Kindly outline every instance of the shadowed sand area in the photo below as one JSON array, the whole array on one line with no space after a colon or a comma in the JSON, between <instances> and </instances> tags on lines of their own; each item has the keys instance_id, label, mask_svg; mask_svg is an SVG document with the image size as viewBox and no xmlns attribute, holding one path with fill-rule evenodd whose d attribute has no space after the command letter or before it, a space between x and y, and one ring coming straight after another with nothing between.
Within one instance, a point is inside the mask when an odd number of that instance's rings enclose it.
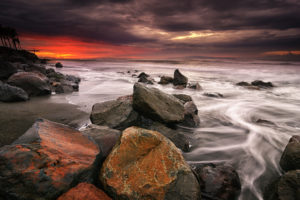
<instances>
[{"instance_id":1,"label":"shadowed sand area","mask_svg":"<svg viewBox=\"0 0 300 200\"><path fill-rule=\"evenodd\" d=\"M0 146L6 145L11 143L25 132L29 128L30 128L37 118L44 118L53 121L61 123L66 124L72 127L77 128L81 126L86 123L89 119L89 114L78 109L78 106L66 103L67 102L63 101L56 103L57 99L54 101L52 97L36 97L27 102L9 103L0 103L0 142Z\"/></svg>"}]
</instances>

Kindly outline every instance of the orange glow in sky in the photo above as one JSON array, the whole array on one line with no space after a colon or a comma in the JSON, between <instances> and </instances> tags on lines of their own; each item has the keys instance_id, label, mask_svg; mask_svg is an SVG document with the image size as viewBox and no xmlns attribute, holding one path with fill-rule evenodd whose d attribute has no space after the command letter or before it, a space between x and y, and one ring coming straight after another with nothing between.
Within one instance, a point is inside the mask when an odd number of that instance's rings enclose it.
<instances>
[{"instance_id":1,"label":"orange glow in sky","mask_svg":"<svg viewBox=\"0 0 300 200\"><path fill-rule=\"evenodd\" d=\"M100 43L84 42L73 38L61 37L51 37L32 35L23 35L21 38L22 44L22 48L29 50L38 50L36 53L38 57L44 58L67 59L86 59L109 58L137 58L142 57L143 54L150 51L149 49L133 46L117 45L105 43Z\"/></svg>"}]
</instances>

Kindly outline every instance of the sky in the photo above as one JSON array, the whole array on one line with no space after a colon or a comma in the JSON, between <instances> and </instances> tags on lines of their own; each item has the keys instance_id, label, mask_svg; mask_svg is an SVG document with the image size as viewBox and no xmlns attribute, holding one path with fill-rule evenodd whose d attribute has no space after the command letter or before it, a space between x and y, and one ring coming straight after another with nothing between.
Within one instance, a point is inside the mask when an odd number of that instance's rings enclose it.
<instances>
[{"instance_id":1,"label":"sky","mask_svg":"<svg viewBox=\"0 0 300 200\"><path fill-rule=\"evenodd\" d=\"M193 59L205 57L232 58L248 58L265 57L300 56L300 0L0 0L0 24L16 28L19 33L22 47L26 49L37 49L40 57L71 59L118 58L143 59Z\"/></svg>"}]
</instances>

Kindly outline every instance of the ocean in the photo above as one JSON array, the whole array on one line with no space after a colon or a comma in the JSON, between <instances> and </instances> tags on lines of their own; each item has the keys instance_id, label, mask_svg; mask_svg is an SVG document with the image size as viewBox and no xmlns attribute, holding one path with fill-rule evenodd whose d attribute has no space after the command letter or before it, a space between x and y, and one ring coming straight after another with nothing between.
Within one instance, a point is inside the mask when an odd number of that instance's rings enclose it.
<instances>
[{"instance_id":1,"label":"ocean","mask_svg":"<svg viewBox=\"0 0 300 200\"><path fill-rule=\"evenodd\" d=\"M173 76L174 71L177 67L185 76L189 78L189 82L199 82L203 89L201 92L190 89L177 90L171 85L164 85L155 84L148 87L155 87L167 93L174 94L184 93L191 96L198 108L201 123L199 128L189 129L192 138L191 151L183 154L188 163L229 163L236 169L241 180L242 190L239 200L263 200L262 193L268 183L281 174L279 162L282 153L291 135L300 135L300 63L294 62L262 61L246 61L222 59L218 60L206 59L191 62L155 62L111 61L62 61L64 68L55 70L64 73L80 76L82 80L79 91L71 94L63 95L54 95L50 98L54 101L66 101L71 104L77 105L83 111L90 114L93 104L115 99L120 96L132 94L133 90L133 85L138 79L131 76L140 72L146 72L158 82L161 75ZM252 90L234 85L242 81L251 82L255 80L271 81L276 87L270 89ZM217 93L223 94L224 98L214 98L205 96L204 93ZM140 70L135 74L134 70Z\"/></svg>"}]
</instances>

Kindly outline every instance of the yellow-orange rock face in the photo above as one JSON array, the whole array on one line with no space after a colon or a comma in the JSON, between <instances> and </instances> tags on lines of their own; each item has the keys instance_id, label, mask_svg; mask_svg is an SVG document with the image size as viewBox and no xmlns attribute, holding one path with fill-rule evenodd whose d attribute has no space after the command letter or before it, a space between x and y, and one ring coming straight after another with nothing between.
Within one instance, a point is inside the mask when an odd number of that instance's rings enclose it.
<instances>
[{"instance_id":1,"label":"yellow-orange rock face","mask_svg":"<svg viewBox=\"0 0 300 200\"><path fill-rule=\"evenodd\" d=\"M198 199L199 195L199 186L197 181L189 167L184 160L180 151L173 143L158 132L148 130L135 127L130 127L124 131L118 145L117 144L114 148L103 164L99 177L105 188L114 198L121 199Z\"/></svg>"},{"instance_id":2,"label":"yellow-orange rock face","mask_svg":"<svg viewBox=\"0 0 300 200\"><path fill-rule=\"evenodd\" d=\"M71 189L67 192L60 196L57 200L111 200L111 198L106 195L103 191L99 189L95 186L91 184L87 183L80 183L75 187Z\"/></svg>"},{"instance_id":3,"label":"yellow-orange rock face","mask_svg":"<svg viewBox=\"0 0 300 200\"><path fill-rule=\"evenodd\" d=\"M63 192L70 188L70 185L77 181L82 176L88 179L91 173L95 159L99 152L98 146L94 142L90 140L80 132L64 125L44 120L38 120L27 132L11 145L0 148L0 175L3 179L0 184L0 192L4 193L8 197L15 196L21 199L51 199L56 198Z\"/></svg>"}]
</instances>

